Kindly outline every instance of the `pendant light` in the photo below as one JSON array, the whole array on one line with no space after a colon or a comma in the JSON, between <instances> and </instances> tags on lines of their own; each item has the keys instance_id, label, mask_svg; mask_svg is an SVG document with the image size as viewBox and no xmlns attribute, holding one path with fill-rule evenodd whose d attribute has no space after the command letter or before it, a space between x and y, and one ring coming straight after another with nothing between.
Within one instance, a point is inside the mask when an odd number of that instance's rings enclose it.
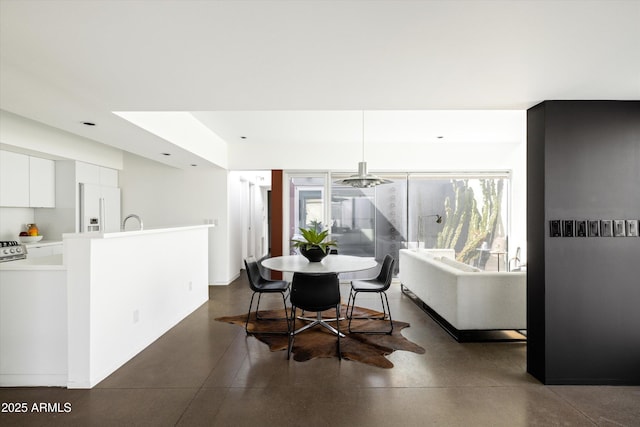
<instances>
[{"instance_id":1,"label":"pendant light","mask_svg":"<svg viewBox=\"0 0 640 427\"><path fill-rule=\"evenodd\" d=\"M356 175L352 175L344 179L334 181L335 184L341 185L345 185L357 188L366 188L373 187L378 185L391 183L392 181L378 177L372 174L367 174L367 165L364 159L364 111L362 111L362 161L358 163L358 172Z\"/></svg>"}]
</instances>

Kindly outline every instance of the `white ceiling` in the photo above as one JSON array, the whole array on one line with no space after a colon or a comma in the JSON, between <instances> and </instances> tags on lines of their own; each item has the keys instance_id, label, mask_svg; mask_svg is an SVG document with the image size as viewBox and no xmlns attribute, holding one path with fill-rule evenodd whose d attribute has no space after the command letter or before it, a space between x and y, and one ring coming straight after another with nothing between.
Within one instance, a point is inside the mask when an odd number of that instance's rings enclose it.
<instances>
[{"instance_id":1,"label":"white ceiling","mask_svg":"<svg viewBox=\"0 0 640 427\"><path fill-rule=\"evenodd\" d=\"M511 141L522 136L522 110L548 99L640 99L640 1L594 1L234 1L150 0L22 1L0 0L0 108L177 167L204 162L200 156L141 129L112 113L118 111L188 111L229 144L241 143L241 135L259 143L361 142L361 111L365 110L365 138L398 142L432 141L440 135L453 142ZM96 127L83 126L82 121L96 122ZM160 155L161 151L174 153L169 159Z\"/></svg>"}]
</instances>

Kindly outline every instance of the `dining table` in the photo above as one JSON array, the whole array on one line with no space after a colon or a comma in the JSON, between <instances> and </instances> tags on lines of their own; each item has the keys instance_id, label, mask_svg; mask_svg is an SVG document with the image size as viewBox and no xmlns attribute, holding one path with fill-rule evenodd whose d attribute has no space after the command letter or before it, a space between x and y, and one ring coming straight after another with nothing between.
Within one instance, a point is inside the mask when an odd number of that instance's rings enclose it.
<instances>
[{"instance_id":1,"label":"dining table","mask_svg":"<svg viewBox=\"0 0 640 427\"><path fill-rule=\"evenodd\" d=\"M292 273L323 274L335 274L360 271L371 269L377 267L378 263L374 258L353 256L349 255L330 254L318 262L311 262L301 255L297 255L279 256L265 259L261 261L261 265L267 269ZM299 317L302 319L312 322L294 332L297 333L319 324L332 332L343 337L344 335L332 326L325 322L337 321L340 319L323 319L321 312L316 312L316 318Z\"/></svg>"},{"instance_id":2,"label":"dining table","mask_svg":"<svg viewBox=\"0 0 640 427\"><path fill-rule=\"evenodd\" d=\"M374 258L368 257L360 257L348 255L330 254L318 262L311 262L301 255L297 255L279 256L265 259L261 261L262 266L269 269L283 272L321 274L355 272L375 268L378 264Z\"/></svg>"}]
</instances>

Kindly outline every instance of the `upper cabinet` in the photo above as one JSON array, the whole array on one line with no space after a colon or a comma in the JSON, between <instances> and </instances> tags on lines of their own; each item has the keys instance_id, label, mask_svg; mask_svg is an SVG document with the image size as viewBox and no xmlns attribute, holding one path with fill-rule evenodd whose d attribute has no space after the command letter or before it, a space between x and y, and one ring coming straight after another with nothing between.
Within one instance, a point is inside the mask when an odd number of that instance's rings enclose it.
<instances>
[{"instance_id":1,"label":"upper cabinet","mask_svg":"<svg viewBox=\"0 0 640 427\"><path fill-rule=\"evenodd\" d=\"M92 184L96 184L105 186L118 187L118 171L114 169L104 167L77 161L76 164L76 178L77 182Z\"/></svg>"},{"instance_id":2,"label":"upper cabinet","mask_svg":"<svg viewBox=\"0 0 640 427\"><path fill-rule=\"evenodd\" d=\"M0 151L0 206L15 207L29 207L29 156L21 154L5 151Z\"/></svg>"},{"instance_id":3,"label":"upper cabinet","mask_svg":"<svg viewBox=\"0 0 640 427\"><path fill-rule=\"evenodd\" d=\"M99 167L99 184L105 186L118 187L118 171L114 169L103 167Z\"/></svg>"},{"instance_id":4,"label":"upper cabinet","mask_svg":"<svg viewBox=\"0 0 640 427\"><path fill-rule=\"evenodd\" d=\"M0 150L0 207L56 208L56 179L61 179L62 186L58 187L59 195L63 207L75 206L77 183L87 183L113 187L118 187L118 170L73 160L70 173L71 181L66 180L56 175L56 161L8 151ZM58 164L63 178L67 175L64 161Z\"/></svg>"},{"instance_id":5,"label":"upper cabinet","mask_svg":"<svg viewBox=\"0 0 640 427\"><path fill-rule=\"evenodd\" d=\"M44 207L51 208L55 207L55 163L51 160L34 157L29 157L29 205L32 207Z\"/></svg>"},{"instance_id":6,"label":"upper cabinet","mask_svg":"<svg viewBox=\"0 0 640 427\"><path fill-rule=\"evenodd\" d=\"M0 150L0 206L7 207L55 207L55 161L34 157L18 153Z\"/></svg>"}]
</instances>

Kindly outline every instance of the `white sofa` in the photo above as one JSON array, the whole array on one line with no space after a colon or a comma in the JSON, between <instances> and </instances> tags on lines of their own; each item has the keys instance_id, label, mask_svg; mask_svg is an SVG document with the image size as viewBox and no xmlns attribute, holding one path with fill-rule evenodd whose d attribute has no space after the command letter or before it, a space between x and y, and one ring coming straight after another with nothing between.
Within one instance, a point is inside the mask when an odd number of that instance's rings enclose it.
<instances>
[{"instance_id":1,"label":"white sofa","mask_svg":"<svg viewBox=\"0 0 640 427\"><path fill-rule=\"evenodd\" d=\"M526 329L526 272L486 272L454 260L454 251L449 249L432 250L426 249L401 249L399 259L399 274L403 290L406 288L426 305L425 310L430 314L436 313L435 319L459 341L469 341L471 336L467 331L487 331L520 330Z\"/></svg>"}]
</instances>

